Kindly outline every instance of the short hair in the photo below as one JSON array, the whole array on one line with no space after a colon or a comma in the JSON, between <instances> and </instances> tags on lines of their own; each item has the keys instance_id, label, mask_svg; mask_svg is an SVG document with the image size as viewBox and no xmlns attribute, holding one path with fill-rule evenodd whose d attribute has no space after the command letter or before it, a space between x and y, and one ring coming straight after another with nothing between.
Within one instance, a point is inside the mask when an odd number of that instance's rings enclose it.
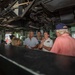
<instances>
[{"instance_id":1,"label":"short hair","mask_svg":"<svg viewBox=\"0 0 75 75\"><path fill-rule=\"evenodd\" d=\"M29 33L34 31L30 30Z\"/></svg>"},{"instance_id":2,"label":"short hair","mask_svg":"<svg viewBox=\"0 0 75 75\"><path fill-rule=\"evenodd\" d=\"M43 33L47 33L50 34L48 33L50 32L46 31Z\"/></svg>"},{"instance_id":3,"label":"short hair","mask_svg":"<svg viewBox=\"0 0 75 75\"><path fill-rule=\"evenodd\" d=\"M14 38L11 43L12 45L16 46L18 44L18 40L19 41L21 45L21 40L18 38Z\"/></svg>"},{"instance_id":4,"label":"short hair","mask_svg":"<svg viewBox=\"0 0 75 75\"><path fill-rule=\"evenodd\" d=\"M60 29L58 30L55 31L61 34L68 33L69 33L69 30L67 29Z\"/></svg>"},{"instance_id":5,"label":"short hair","mask_svg":"<svg viewBox=\"0 0 75 75\"><path fill-rule=\"evenodd\" d=\"M14 39L12 38L16 36L13 35L14 34L10 35L10 39Z\"/></svg>"}]
</instances>

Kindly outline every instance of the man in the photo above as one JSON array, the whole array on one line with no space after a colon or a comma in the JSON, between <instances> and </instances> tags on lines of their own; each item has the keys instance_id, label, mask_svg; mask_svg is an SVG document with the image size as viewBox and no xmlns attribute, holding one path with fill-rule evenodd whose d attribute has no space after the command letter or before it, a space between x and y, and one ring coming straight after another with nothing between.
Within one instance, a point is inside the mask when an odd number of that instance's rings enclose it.
<instances>
[{"instance_id":1,"label":"man","mask_svg":"<svg viewBox=\"0 0 75 75\"><path fill-rule=\"evenodd\" d=\"M33 31L30 31L29 33L29 37L25 39L24 43L25 47L30 49L34 49L38 47L38 41L34 36L33 38L34 34Z\"/></svg>"},{"instance_id":2,"label":"man","mask_svg":"<svg viewBox=\"0 0 75 75\"><path fill-rule=\"evenodd\" d=\"M37 37L36 37L40 45L40 43L42 38L41 33L39 30L37 33Z\"/></svg>"},{"instance_id":3,"label":"man","mask_svg":"<svg viewBox=\"0 0 75 75\"><path fill-rule=\"evenodd\" d=\"M48 32L44 32L44 37L41 41L41 45L40 43L39 48L42 48L43 52L44 51L50 52L48 51L52 48L53 42L49 37L49 36Z\"/></svg>"},{"instance_id":4,"label":"man","mask_svg":"<svg viewBox=\"0 0 75 75\"><path fill-rule=\"evenodd\" d=\"M75 39L70 36L69 33L68 29L66 25L62 23L58 24L56 26L56 33L57 37L52 48L50 52L52 52L58 54L66 55L71 56L75 56Z\"/></svg>"}]
</instances>

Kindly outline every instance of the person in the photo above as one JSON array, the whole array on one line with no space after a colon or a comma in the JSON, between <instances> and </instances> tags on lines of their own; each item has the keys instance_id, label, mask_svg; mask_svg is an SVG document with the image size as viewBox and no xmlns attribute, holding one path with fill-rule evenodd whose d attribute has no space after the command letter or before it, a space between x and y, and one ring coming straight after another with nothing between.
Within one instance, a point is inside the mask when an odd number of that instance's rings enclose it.
<instances>
[{"instance_id":1,"label":"person","mask_svg":"<svg viewBox=\"0 0 75 75\"><path fill-rule=\"evenodd\" d=\"M75 39L70 36L68 28L66 25L67 24L61 23L60 23L56 25L56 33L57 37L52 48L50 52L58 54L66 55L71 56L75 56Z\"/></svg>"},{"instance_id":2,"label":"person","mask_svg":"<svg viewBox=\"0 0 75 75\"><path fill-rule=\"evenodd\" d=\"M24 44L26 49L27 48L32 49L36 49L38 46L38 41L34 36L34 35L33 31L30 31L29 33L29 37L25 39Z\"/></svg>"},{"instance_id":3,"label":"person","mask_svg":"<svg viewBox=\"0 0 75 75\"><path fill-rule=\"evenodd\" d=\"M48 51L52 48L53 42L54 41L50 39L49 36L48 32L44 32L44 36L41 41L41 45L40 43L39 48L42 48L43 52L44 51L50 52Z\"/></svg>"},{"instance_id":4,"label":"person","mask_svg":"<svg viewBox=\"0 0 75 75\"><path fill-rule=\"evenodd\" d=\"M13 44L13 42L16 37L12 34L13 35L10 35L11 42L10 43L12 46Z\"/></svg>"},{"instance_id":5,"label":"person","mask_svg":"<svg viewBox=\"0 0 75 75\"><path fill-rule=\"evenodd\" d=\"M42 38L41 33L39 30L37 33L37 37L36 37L40 45L40 43Z\"/></svg>"},{"instance_id":6,"label":"person","mask_svg":"<svg viewBox=\"0 0 75 75\"><path fill-rule=\"evenodd\" d=\"M11 44L14 46L21 46L22 43L20 39L18 38L14 38Z\"/></svg>"}]
</instances>

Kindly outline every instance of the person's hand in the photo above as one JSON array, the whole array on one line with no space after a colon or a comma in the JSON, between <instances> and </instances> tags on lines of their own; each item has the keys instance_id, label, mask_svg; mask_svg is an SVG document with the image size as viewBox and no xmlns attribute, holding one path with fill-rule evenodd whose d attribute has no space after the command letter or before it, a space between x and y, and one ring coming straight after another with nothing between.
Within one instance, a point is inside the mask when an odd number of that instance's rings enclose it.
<instances>
[{"instance_id":1,"label":"person's hand","mask_svg":"<svg viewBox=\"0 0 75 75\"><path fill-rule=\"evenodd\" d=\"M25 48L29 48L28 49L30 48L26 45L25 44Z\"/></svg>"},{"instance_id":2,"label":"person's hand","mask_svg":"<svg viewBox=\"0 0 75 75\"><path fill-rule=\"evenodd\" d=\"M45 40L44 38L43 40L41 40L40 48L42 48L44 44Z\"/></svg>"},{"instance_id":3,"label":"person's hand","mask_svg":"<svg viewBox=\"0 0 75 75\"><path fill-rule=\"evenodd\" d=\"M31 49L34 49L34 47L31 47Z\"/></svg>"},{"instance_id":4,"label":"person's hand","mask_svg":"<svg viewBox=\"0 0 75 75\"><path fill-rule=\"evenodd\" d=\"M45 40L46 39L41 40L41 44L42 44L46 41Z\"/></svg>"}]
</instances>

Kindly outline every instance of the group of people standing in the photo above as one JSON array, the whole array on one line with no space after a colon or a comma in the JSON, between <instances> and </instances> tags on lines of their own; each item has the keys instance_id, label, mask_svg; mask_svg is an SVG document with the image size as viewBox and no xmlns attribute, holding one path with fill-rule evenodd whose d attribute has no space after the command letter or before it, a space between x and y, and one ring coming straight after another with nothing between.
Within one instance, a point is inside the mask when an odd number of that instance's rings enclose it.
<instances>
[{"instance_id":1,"label":"group of people standing","mask_svg":"<svg viewBox=\"0 0 75 75\"><path fill-rule=\"evenodd\" d=\"M40 49L45 51L49 51L51 48L53 44L53 42L49 37L49 36L48 32L44 32L44 37L42 37L40 32L37 33L37 37L34 37L34 35L33 31L30 31L29 33L29 37L25 39L24 44L26 48L33 49Z\"/></svg>"},{"instance_id":2,"label":"group of people standing","mask_svg":"<svg viewBox=\"0 0 75 75\"><path fill-rule=\"evenodd\" d=\"M33 31L30 31L29 33L29 37L25 39L24 43L22 44L25 45L25 48L34 49L32 50L36 49L45 51L54 53L59 54L73 56L75 56L75 39L70 36L67 26L63 23L60 23L56 25L56 33L57 37L55 41L54 42L54 44L52 39L50 39L48 32L44 32L44 37L41 37L41 33L39 32L37 33L37 37L34 37L34 35Z\"/></svg>"},{"instance_id":3,"label":"group of people standing","mask_svg":"<svg viewBox=\"0 0 75 75\"><path fill-rule=\"evenodd\" d=\"M60 23L56 25L56 29L55 30L57 36L55 40L55 41L51 39L48 32L44 32L43 37L42 37L40 32L37 32L37 36L35 38L34 36L34 32L33 31L29 31L29 35L28 38L25 39L23 43L23 47L24 45L25 47L26 48L34 50L37 50L35 49L40 50L53 53L58 54L71 56L75 56L75 38L72 38L70 35L70 33L67 26L65 25L67 24L61 23ZM13 35L10 36L11 40L11 43L10 44L14 46L22 46L22 41L18 38L17 38ZM4 45L6 43L2 41Z\"/></svg>"}]
</instances>

